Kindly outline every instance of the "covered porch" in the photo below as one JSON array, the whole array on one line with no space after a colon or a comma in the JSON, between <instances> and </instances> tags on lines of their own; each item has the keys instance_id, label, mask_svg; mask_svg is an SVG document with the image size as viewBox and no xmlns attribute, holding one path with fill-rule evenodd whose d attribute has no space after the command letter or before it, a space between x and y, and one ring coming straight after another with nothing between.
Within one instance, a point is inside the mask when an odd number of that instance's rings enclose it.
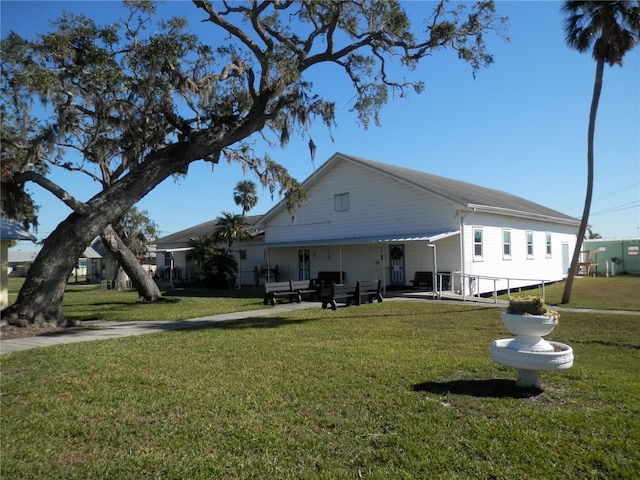
<instances>
[{"instance_id":1,"label":"covered porch","mask_svg":"<svg viewBox=\"0 0 640 480\"><path fill-rule=\"evenodd\" d=\"M295 240L284 242L267 242L262 246L265 250L265 260L269 269L278 268L281 280L313 280L326 273L337 274L340 283L370 280L381 280L384 290L391 289L412 288L415 272L430 272L433 276L433 285L439 285L438 271L451 272L460 268L459 256L459 230L455 231L439 231L409 234L394 234L373 236L324 239Z\"/></svg>"}]
</instances>

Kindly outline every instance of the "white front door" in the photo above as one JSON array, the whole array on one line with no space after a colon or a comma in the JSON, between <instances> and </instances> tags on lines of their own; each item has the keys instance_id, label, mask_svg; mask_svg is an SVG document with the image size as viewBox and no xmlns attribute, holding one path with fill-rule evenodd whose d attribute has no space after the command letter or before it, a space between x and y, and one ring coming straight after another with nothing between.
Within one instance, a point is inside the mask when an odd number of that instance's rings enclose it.
<instances>
[{"instance_id":1,"label":"white front door","mask_svg":"<svg viewBox=\"0 0 640 480\"><path fill-rule=\"evenodd\" d=\"M390 286L405 286L405 273L404 250L404 245L398 244L398 245L389 245L390 279Z\"/></svg>"},{"instance_id":2,"label":"white front door","mask_svg":"<svg viewBox=\"0 0 640 480\"><path fill-rule=\"evenodd\" d=\"M310 280L310 251L307 249L298 249L299 264L298 269L299 271L298 280Z\"/></svg>"}]
</instances>

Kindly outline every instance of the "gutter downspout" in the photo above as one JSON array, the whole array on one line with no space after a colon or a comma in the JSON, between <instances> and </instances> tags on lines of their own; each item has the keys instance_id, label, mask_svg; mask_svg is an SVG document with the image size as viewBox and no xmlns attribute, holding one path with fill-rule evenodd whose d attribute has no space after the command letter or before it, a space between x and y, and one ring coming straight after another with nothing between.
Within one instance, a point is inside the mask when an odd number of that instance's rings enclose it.
<instances>
[{"instance_id":1,"label":"gutter downspout","mask_svg":"<svg viewBox=\"0 0 640 480\"><path fill-rule=\"evenodd\" d=\"M460 216L460 247L461 269L461 277L460 282L463 300L464 302L466 299L465 276L465 257L464 253L465 249L464 232L464 219L473 212L469 212L463 215L460 211L458 211Z\"/></svg>"}]
</instances>

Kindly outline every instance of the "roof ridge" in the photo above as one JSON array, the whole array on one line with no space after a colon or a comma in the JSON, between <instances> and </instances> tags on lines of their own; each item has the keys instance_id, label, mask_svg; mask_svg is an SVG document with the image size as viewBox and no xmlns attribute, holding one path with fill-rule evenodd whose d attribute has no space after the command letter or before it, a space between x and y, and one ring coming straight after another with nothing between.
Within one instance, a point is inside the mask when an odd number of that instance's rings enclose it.
<instances>
[{"instance_id":1,"label":"roof ridge","mask_svg":"<svg viewBox=\"0 0 640 480\"><path fill-rule=\"evenodd\" d=\"M360 164L432 193L440 197L468 208L484 207L501 211L550 217L565 221L577 221L574 217L568 215L506 191L482 186L465 181L446 177L408 168L403 166L393 165L347 154L338 154L346 159Z\"/></svg>"}]
</instances>

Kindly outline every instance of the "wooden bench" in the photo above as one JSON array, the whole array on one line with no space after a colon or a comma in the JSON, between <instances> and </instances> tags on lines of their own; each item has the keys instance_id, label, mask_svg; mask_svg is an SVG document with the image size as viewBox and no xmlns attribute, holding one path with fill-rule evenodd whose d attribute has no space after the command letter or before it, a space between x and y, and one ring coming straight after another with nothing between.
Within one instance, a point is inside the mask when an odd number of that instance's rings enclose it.
<instances>
[{"instance_id":1,"label":"wooden bench","mask_svg":"<svg viewBox=\"0 0 640 480\"><path fill-rule=\"evenodd\" d=\"M321 271L317 273L317 278L312 280L312 286L316 291L316 298L321 299L325 296L329 294L330 288L332 284L340 284L344 283L346 276L345 272L342 272L342 279L341 276L341 272L337 271Z\"/></svg>"},{"instance_id":2,"label":"wooden bench","mask_svg":"<svg viewBox=\"0 0 640 480\"><path fill-rule=\"evenodd\" d=\"M356 301L357 295L358 285L357 283L335 284L335 283L331 285L329 294L322 296L322 308L326 309L330 306L332 310L336 310L337 308L336 300L345 300L347 307L351 305L352 301Z\"/></svg>"},{"instance_id":3,"label":"wooden bench","mask_svg":"<svg viewBox=\"0 0 640 480\"><path fill-rule=\"evenodd\" d=\"M298 281L291 281L273 282L264 282L264 297L263 304L265 305L270 304L275 307L277 297L287 297L290 302L297 301L295 302L300 303L304 294L316 294L316 289L312 288L310 280Z\"/></svg>"},{"instance_id":4,"label":"wooden bench","mask_svg":"<svg viewBox=\"0 0 640 480\"><path fill-rule=\"evenodd\" d=\"M356 305L360 305L362 302L362 298L365 297L366 299L365 303L373 303L374 299L375 300L382 303L383 299L381 292L381 279L376 281L361 281L357 282Z\"/></svg>"},{"instance_id":5,"label":"wooden bench","mask_svg":"<svg viewBox=\"0 0 640 480\"><path fill-rule=\"evenodd\" d=\"M300 301L298 293L292 290L290 281L283 281L281 282L264 282L264 297L263 304L265 305L270 304L275 307L277 297L287 297L291 303L293 300Z\"/></svg>"},{"instance_id":6,"label":"wooden bench","mask_svg":"<svg viewBox=\"0 0 640 480\"><path fill-rule=\"evenodd\" d=\"M312 286L312 281L308 280L300 280L296 281L290 280L290 288L292 292L297 292L298 296L301 302L302 295L313 294L315 297L316 293L316 289Z\"/></svg>"},{"instance_id":7,"label":"wooden bench","mask_svg":"<svg viewBox=\"0 0 640 480\"><path fill-rule=\"evenodd\" d=\"M433 289L433 273L424 271L416 271L415 273L414 280L412 280L413 287L416 289L420 288L421 285L428 289Z\"/></svg>"},{"instance_id":8,"label":"wooden bench","mask_svg":"<svg viewBox=\"0 0 640 480\"><path fill-rule=\"evenodd\" d=\"M345 272L343 272L341 277L341 272L337 271L321 271L317 273L317 278L313 280L315 287L329 287L333 283L340 284L344 283L346 276Z\"/></svg>"}]
</instances>

